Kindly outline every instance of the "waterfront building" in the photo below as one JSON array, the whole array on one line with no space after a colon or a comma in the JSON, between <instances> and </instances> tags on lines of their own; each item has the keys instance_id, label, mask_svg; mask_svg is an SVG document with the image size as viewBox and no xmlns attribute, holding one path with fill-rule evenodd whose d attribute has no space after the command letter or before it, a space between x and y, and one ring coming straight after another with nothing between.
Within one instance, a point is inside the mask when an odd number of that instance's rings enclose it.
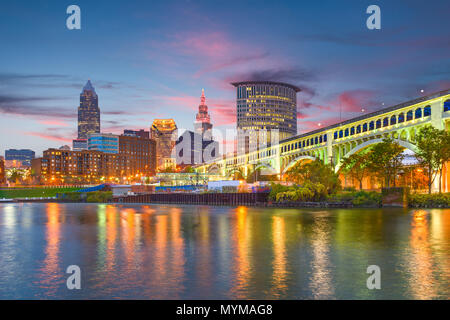
<instances>
[{"instance_id":1,"label":"waterfront building","mask_svg":"<svg viewBox=\"0 0 450 320\"><path fill-rule=\"evenodd\" d=\"M88 144L87 139L74 139L72 143L72 150L74 151L78 151L87 150L88 148Z\"/></svg>"},{"instance_id":2,"label":"waterfront building","mask_svg":"<svg viewBox=\"0 0 450 320\"><path fill-rule=\"evenodd\" d=\"M174 150L175 155L174 156L177 165L183 167L183 166L194 165L200 164L206 161L210 161L214 159L218 156L219 148L218 142L210 139L204 139L202 134L192 131L186 130L179 137L176 142Z\"/></svg>"},{"instance_id":3,"label":"waterfront building","mask_svg":"<svg viewBox=\"0 0 450 320\"><path fill-rule=\"evenodd\" d=\"M270 144L274 140L274 136L279 141L288 138L297 134L297 101L296 94L301 90L297 87L286 83L267 81L245 81L231 83L237 90L237 126L238 152L247 152L251 150L256 150L258 146Z\"/></svg>"},{"instance_id":4,"label":"waterfront building","mask_svg":"<svg viewBox=\"0 0 450 320\"><path fill-rule=\"evenodd\" d=\"M213 125L212 125L210 120L210 116L208 112L208 108L206 104L206 100L205 96L204 89L202 89L202 94L200 100L200 104L198 107L199 111L196 115L196 119L194 123L194 129L195 133L199 134L202 136L203 140L212 140L212 129Z\"/></svg>"},{"instance_id":5,"label":"waterfront building","mask_svg":"<svg viewBox=\"0 0 450 320\"><path fill-rule=\"evenodd\" d=\"M6 177L5 172L4 159L1 155L0 158L0 185L6 183Z\"/></svg>"},{"instance_id":6,"label":"waterfront building","mask_svg":"<svg viewBox=\"0 0 450 320\"><path fill-rule=\"evenodd\" d=\"M148 139L150 138L150 132L148 131L146 131L143 129L138 130L140 131L132 130L125 129L123 135L126 136L133 136Z\"/></svg>"},{"instance_id":7,"label":"waterfront building","mask_svg":"<svg viewBox=\"0 0 450 320\"><path fill-rule=\"evenodd\" d=\"M129 159L129 170L137 177L146 177L153 176L156 171L156 144L155 140L141 137L139 136L134 136L121 135L119 138L119 154L126 155Z\"/></svg>"},{"instance_id":8,"label":"waterfront building","mask_svg":"<svg viewBox=\"0 0 450 320\"><path fill-rule=\"evenodd\" d=\"M107 153L112 153L114 154L119 153L119 136L113 134L107 133L88 133L88 150L100 151Z\"/></svg>"},{"instance_id":9,"label":"waterfront building","mask_svg":"<svg viewBox=\"0 0 450 320\"><path fill-rule=\"evenodd\" d=\"M88 133L100 133L100 111L98 105L98 97L93 86L92 85L90 80L88 80L82 91L80 95L80 105L78 108L78 139L87 139Z\"/></svg>"},{"instance_id":10,"label":"waterfront building","mask_svg":"<svg viewBox=\"0 0 450 320\"><path fill-rule=\"evenodd\" d=\"M62 150L51 148L43 152L43 157L33 161L32 168L36 174L41 176L41 182L45 184L61 184L84 183L118 182L119 181L133 179L135 174L131 169L129 156L121 154L113 154L90 150L74 151Z\"/></svg>"},{"instance_id":11,"label":"waterfront building","mask_svg":"<svg viewBox=\"0 0 450 320\"><path fill-rule=\"evenodd\" d=\"M24 166L30 166L31 164L31 160L35 158L35 153L33 150L27 149L10 149L5 151L5 160L14 160L22 162Z\"/></svg>"},{"instance_id":12,"label":"waterfront building","mask_svg":"<svg viewBox=\"0 0 450 320\"><path fill-rule=\"evenodd\" d=\"M177 138L178 134L178 130L174 120L172 119L155 119L152 124L150 131L151 139L155 140L156 144L156 162L157 170L163 170L167 168L167 165L171 165L174 163L174 159L172 159L172 151L175 145Z\"/></svg>"}]
</instances>

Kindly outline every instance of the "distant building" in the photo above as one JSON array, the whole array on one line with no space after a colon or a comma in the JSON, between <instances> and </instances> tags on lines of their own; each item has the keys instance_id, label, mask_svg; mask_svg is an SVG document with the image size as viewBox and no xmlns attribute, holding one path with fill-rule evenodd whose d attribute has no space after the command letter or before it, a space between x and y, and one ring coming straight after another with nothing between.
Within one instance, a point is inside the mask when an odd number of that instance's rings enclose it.
<instances>
[{"instance_id":1,"label":"distant building","mask_svg":"<svg viewBox=\"0 0 450 320\"><path fill-rule=\"evenodd\" d=\"M88 133L100 133L100 111L98 105L98 97L96 93L94 88L89 79L81 92L80 97L80 105L78 108L78 139L87 139Z\"/></svg>"},{"instance_id":2,"label":"distant building","mask_svg":"<svg viewBox=\"0 0 450 320\"><path fill-rule=\"evenodd\" d=\"M195 133L200 134L203 138L203 140L211 140L212 138L212 128L213 126L210 121L210 116L208 112L208 108L205 102L206 100L204 92L204 89L202 89L201 101L199 106L199 110L197 114L196 115L196 119L194 125L194 129Z\"/></svg>"},{"instance_id":3,"label":"distant building","mask_svg":"<svg viewBox=\"0 0 450 320\"><path fill-rule=\"evenodd\" d=\"M246 81L242 82L231 83L237 88L237 119L238 141L238 152L256 150L256 146L272 143L278 143L272 139L274 134L279 141L297 135L297 101L296 94L301 90L297 87L286 83L267 81Z\"/></svg>"},{"instance_id":4,"label":"distant building","mask_svg":"<svg viewBox=\"0 0 450 320\"><path fill-rule=\"evenodd\" d=\"M71 147L68 145L64 145L60 147L59 150L71 150Z\"/></svg>"},{"instance_id":5,"label":"distant building","mask_svg":"<svg viewBox=\"0 0 450 320\"><path fill-rule=\"evenodd\" d=\"M20 150L14 149L10 149L5 151L5 160L17 160L21 162L25 165L27 166L31 166L31 160L35 158L35 152L29 149L18 149Z\"/></svg>"},{"instance_id":6,"label":"distant building","mask_svg":"<svg viewBox=\"0 0 450 320\"><path fill-rule=\"evenodd\" d=\"M73 142L72 150L74 151L78 151L87 150L88 148L88 144L87 139L74 139Z\"/></svg>"},{"instance_id":7,"label":"distant building","mask_svg":"<svg viewBox=\"0 0 450 320\"><path fill-rule=\"evenodd\" d=\"M107 133L88 133L87 146L88 144L88 150L101 151L101 152L110 153L114 154L119 153L119 136L113 134Z\"/></svg>"},{"instance_id":8,"label":"distant building","mask_svg":"<svg viewBox=\"0 0 450 320\"><path fill-rule=\"evenodd\" d=\"M175 149L175 154L176 164L183 167L184 166L201 164L201 163L215 159L218 156L219 146L218 142L211 140L204 140L202 135L198 133L186 130L181 136L177 139Z\"/></svg>"},{"instance_id":9,"label":"distant building","mask_svg":"<svg viewBox=\"0 0 450 320\"><path fill-rule=\"evenodd\" d=\"M6 183L6 177L5 172L4 159L1 155L0 158L0 185Z\"/></svg>"},{"instance_id":10,"label":"distant building","mask_svg":"<svg viewBox=\"0 0 450 320\"><path fill-rule=\"evenodd\" d=\"M173 163L173 160L171 159L172 153L173 148L174 148L178 133L177 127L173 119L155 119L150 129L151 137L156 143L156 164L158 170L162 170L166 168L168 164Z\"/></svg>"},{"instance_id":11,"label":"distant building","mask_svg":"<svg viewBox=\"0 0 450 320\"><path fill-rule=\"evenodd\" d=\"M151 139L132 136L121 135L117 138L119 138L119 154L128 156L129 162L129 171L133 172L136 177L147 177L155 175L156 170L156 142Z\"/></svg>"},{"instance_id":12,"label":"distant building","mask_svg":"<svg viewBox=\"0 0 450 320\"><path fill-rule=\"evenodd\" d=\"M125 129L123 135L126 136L133 136L148 139L150 138L150 132L142 129L138 131L133 130L129 130Z\"/></svg>"}]
</instances>

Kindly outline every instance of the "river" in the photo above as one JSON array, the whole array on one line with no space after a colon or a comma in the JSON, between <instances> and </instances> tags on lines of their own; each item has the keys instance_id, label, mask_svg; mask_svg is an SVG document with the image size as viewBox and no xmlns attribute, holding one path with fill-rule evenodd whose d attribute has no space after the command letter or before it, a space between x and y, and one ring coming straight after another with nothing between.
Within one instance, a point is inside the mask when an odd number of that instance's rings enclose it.
<instances>
[{"instance_id":1,"label":"river","mask_svg":"<svg viewBox=\"0 0 450 320\"><path fill-rule=\"evenodd\" d=\"M450 299L450 209L413 210L409 209L294 209L161 205L114 205L100 204L10 203L0 205L0 299L107 299L111 298L134 299ZM81 290L69 290L65 284L70 274L65 272L69 265L79 266L81 273ZM367 289L368 265L377 265L381 272L381 289Z\"/></svg>"}]
</instances>

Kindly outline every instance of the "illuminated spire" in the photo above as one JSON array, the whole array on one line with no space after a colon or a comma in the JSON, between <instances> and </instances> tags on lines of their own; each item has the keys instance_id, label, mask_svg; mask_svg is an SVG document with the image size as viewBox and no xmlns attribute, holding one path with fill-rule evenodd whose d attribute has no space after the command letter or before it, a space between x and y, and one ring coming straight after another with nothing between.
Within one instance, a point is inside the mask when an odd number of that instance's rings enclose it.
<instances>
[{"instance_id":1,"label":"illuminated spire","mask_svg":"<svg viewBox=\"0 0 450 320\"><path fill-rule=\"evenodd\" d=\"M202 88L201 103L200 105L205 105L206 98L205 97L204 89Z\"/></svg>"}]
</instances>

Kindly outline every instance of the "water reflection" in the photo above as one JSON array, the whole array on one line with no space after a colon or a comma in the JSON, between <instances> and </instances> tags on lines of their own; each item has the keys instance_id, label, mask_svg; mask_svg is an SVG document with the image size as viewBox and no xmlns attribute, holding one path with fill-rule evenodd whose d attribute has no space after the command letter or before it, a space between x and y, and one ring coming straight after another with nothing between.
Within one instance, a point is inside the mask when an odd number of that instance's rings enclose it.
<instances>
[{"instance_id":1,"label":"water reflection","mask_svg":"<svg viewBox=\"0 0 450 320\"><path fill-rule=\"evenodd\" d=\"M0 298L138 298L161 299L298 299L352 299L381 298L448 299L450 294L450 210L313 210L211 207L203 206L110 205L52 204L0 205ZM83 275L82 292L71 292L65 288L66 275L65 270L70 263L80 265ZM366 268L370 263L382 266L382 290L375 292L366 289Z\"/></svg>"}]
</instances>

